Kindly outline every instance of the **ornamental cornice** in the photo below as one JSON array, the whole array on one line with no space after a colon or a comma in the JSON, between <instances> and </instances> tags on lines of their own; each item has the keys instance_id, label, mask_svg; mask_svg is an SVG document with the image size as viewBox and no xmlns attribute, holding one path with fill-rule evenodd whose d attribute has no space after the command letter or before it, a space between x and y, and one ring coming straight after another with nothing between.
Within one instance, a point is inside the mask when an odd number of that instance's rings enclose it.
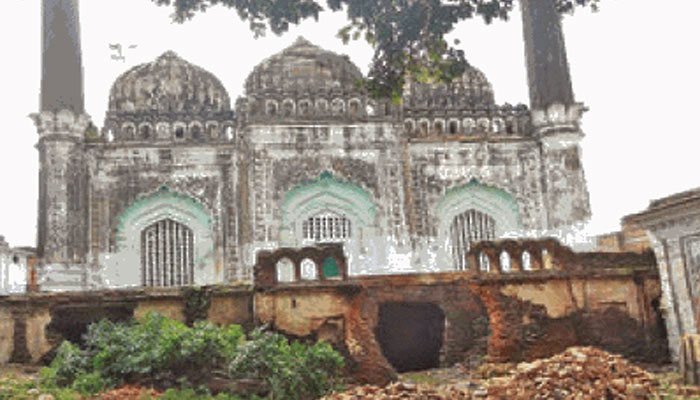
<instances>
[{"instance_id":1,"label":"ornamental cornice","mask_svg":"<svg viewBox=\"0 0 700 400\"><path fill-rule=\"evenodd\" d=\"M573 128L577 129L582 115L588 109L581 103L577 103L570 105L566 105L558 103L550 104L546 109L531 109L532 123L536 129L543 128L559 127L566 128Z\"/></svg>"},{"instance_id":2,"label":"ornamental cornice","mask_svg":"<svg viewBox=\"0 0 700 400\"><path fill-rule=\"evenodd\" d=\"M83 138L86 131L91 123L91 118L86 113L75 114L72 110L64 109L56 112L52 111L43 111L39 113L30 114L29 116L34 122L40 136L57 135L63 135L79 139Z\"/></svg>"}]
</instances>

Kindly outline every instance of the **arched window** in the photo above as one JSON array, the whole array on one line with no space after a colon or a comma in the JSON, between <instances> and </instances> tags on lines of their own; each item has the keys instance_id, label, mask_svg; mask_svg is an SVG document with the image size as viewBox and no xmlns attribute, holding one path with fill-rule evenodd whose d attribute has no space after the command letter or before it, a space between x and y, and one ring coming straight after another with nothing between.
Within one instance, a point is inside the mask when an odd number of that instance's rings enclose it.
<instances>
[{"instance_id":1,"label":"arched window","mask_svg":"<svg viewBox=\"0 0 700 400\"><path fill-rule=\"evenodd\" d=\"M470 248L471 243L483 240L491 240L495 239L496 226L494 218L486 214L474 209L470 209L454 217L450 230L452 252L456 268L459 270L467 269L466 260L466 255Z\"/></svg>"},{"instance_id":2,"label":"arched window","mask_svg":"<svg viewBox=\"0 0 700 400\"><path fill-rule=\"evenodd\" d=\"M141 129L141 135L143 139L149 139L150 137L151 130L149 125L142 125L140 129Z\"/></svg>"},{"instance_id":3,"label":"arched window","mask_svg":"<svg viewBox=\"0 0 700 400\"><path fill-rule=\"evenodd\" d=\"M424 120L420 122L420 134L424 136L425 136L428 134L429 124L427 121Z\"/></svg>"},{"instance_id":4,"label":"arched window","mask_svg":"<svg viewBox=\"0 0 700 400\"><path fill-rule=\"evenodd\" d=\"M293 116L295 107L293 100L288 99L284 101L283 101L282 105L283 109L283 116L285 117L289 117Z\"/></svg>"},{"instance_id":5,"label":"arched window","mask_svg":"<svg viewBox=\"0 0 700 400\"><path fill-rule=\"evenodd\" d=\"M143 229L141 236L142 282L143 286L178 286L193 284L194 262L194 237L191 229L184 225L173 220L165 218Z\"/></svg>"},{"instance_id":6,"label":"arched window","mask_svg":"<svg viewBox=\"0 0 700 400\"><path fill-rule=\"evenodd\" d=\"M349 114L352 116L357 116L359 113L360 108L360 104L358 100L354 100L354 99L349 102Z\"/></svg>"},{"instance_id":7,"label":"arched window","mask_svg":"<svg viewBox=\"0 0 700 400\"><path fill-rule=\"evenodd\" d=\"M208 136L213 139L219 138L218 137L218 129L217 125L213 124L207 126Z\"/></svg>"},{"instance_id":8,"label":"arched window","mask_svg":"<svg viewBox=\"0 0 700 400\"><path fill-rule=\"evenodd\" d=\"M190 129L192 137L195 140L200 140L201 138L201 129L199 125L193 125Z\"/></svg>"},{"instance_id":9,"label":"arched window","mask_svg":"<svg viewBox=\"0 0 700 400\"><path fill-rule=\"evenodd\" d=\"M266 111L267 115L274 116L277 114L277 103L274 101L271 100L267 102L266 107Z\"/></svg>"},{"instance_id":10,"label":"arched window","mask_svg":"<svg viewBox=\"0 0 700 400\"><path fill-rule=\"evenodd\" d=\"M345 113L345 102L341 99L337 98L333 100L331 104L332 114L335 116L341 115Z\"/></svg>"},{"instance_id":11,"label":"arched window","mask_svg":"<svg viewBox=\"0 0 700 400\"><path fill-rule=\"evenodd\" d=\"M456 135L458 132L458 122L456 121L450 121L449 126L449 134L452 135Z\"/></svg>"},{"instance_id":12,"label":"arched window","mask_svg":"<svg viewBox=\"0 0 700 400\"><path fill-rule=\"evenodd\" d=\"M443 123L442 121L436 121L434 124L434 129L435 135L442 136L444 132L444 128Z\"/></svg>"},{"instance_id":13,"label":"arched window","mask_svg":"<svg viewBox=\"0 0 700 400\"><path fill-rule=\"evenodd\" d=\"M309 101L307 100L303 100L299 102L299 115L302 116L306 116L310 114L311 105Z\"/></svg>"},{"instance_id":14,"label":"arched window","mask_svg":"<svg viewBox=\"0 0 700 400\"><path fill-rule=\"evenodd\" d=\"M409 134L413 133L414 128L414 124L412 120L405 120L404 125L405 132Z\"/></svg>"},{"instance_id":15,"label":"arched window","mask_svg":"<svg viewBox=\"0 0 700 400\"><path fill-rule=\"evenodd\" d=\"M345 240L351 238L351 223L349 219L342 215L330 212L323 212L313 216L302 222L302 234L304 240L312 240L316 242L332 242Z\"/></svg>"},{"instance_id":16,"label":"arched window","mask_svg":"<svg viewBox=\"0 0 700 400\"><path fill-rule=\"evenodd\" d=\"M134 134L135 130L134 126L130 125L128 125L125 130L126 134L125 139L129 140L134 138Z\"/></svg>"}]
</instances>

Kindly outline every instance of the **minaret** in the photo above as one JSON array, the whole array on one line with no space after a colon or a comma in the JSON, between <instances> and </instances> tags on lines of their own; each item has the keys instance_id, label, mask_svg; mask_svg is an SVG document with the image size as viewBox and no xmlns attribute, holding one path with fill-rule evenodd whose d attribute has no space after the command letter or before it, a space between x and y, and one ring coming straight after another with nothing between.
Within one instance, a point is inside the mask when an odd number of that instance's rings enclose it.
<instances>
[{"instance_id":1,"label":"minaret","mask_svg":"<svg viewBox=\"0 0 700 400\"><path fill-rule=\"evenodd\" d=\"M79 115L84 112L82 65L79 25L78 0L43 0L42 74L40 107L41 111L57 111L68 109Z\"/></svg>"},{"instance_id":2,"label":"minaret","mask_svg":"<svg viewBox=\"0 0 700 400\"><path fill-rule=\"evenodd\" d=\"M39 255L39 274L42 281L42 269L54 264L63 264L60 278L53 281L61 281L69 286L81 283L80 263L84 261L86 250L87 180L85 172L82 144L91 119L84 112L81 54L78 15L78 0L43 0L42 76L40 102L40 113L30 115L35 123L40 136L37 146L40 158L38 223L37 244Z\"/></svg>"},{"instance_id":3,"label":"minaret","mask_svg":"<svg viewBox=\"0 0 700 400\"><path fill-rule=\"evenodd\" d=\"M546 226L550 229L558 229L586 221L590 216L589 197L581 163L579 142L584 137L580 127L580 119L584 109L583 104L575 102L567 59L560 14L556 7L556 0L521 0L526 64L527 66L531 113L534 133L541 143L542 172L545 189L545 203L548 210Z\"/></svg>"}]
</instances>

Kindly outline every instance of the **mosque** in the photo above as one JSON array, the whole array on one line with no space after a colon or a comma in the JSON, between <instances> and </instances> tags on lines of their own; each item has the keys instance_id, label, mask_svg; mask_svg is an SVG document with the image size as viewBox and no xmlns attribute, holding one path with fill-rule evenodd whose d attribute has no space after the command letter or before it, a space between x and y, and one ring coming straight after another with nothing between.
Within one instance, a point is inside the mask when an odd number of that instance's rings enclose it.
<instances>
[{"instance_id":1,"label":"mosque","mask_svg":"<svg viewBox=\"0 0 700 400\"><path fill-rule=\"evenodd\" d=\"M131 68L116 79L106 100L109 106L101 128L84 111L78 0L43 0L43 61L40 111L32 116L39 134L40 182L36 270L42 290L93 289L106 287L199 285L250 281L259 250L316 245L341 245L347 257L350 275L470 269L465 254L474 241L514 236L539 235L570 231L590 217L589 199L580 153L582 104L574 101L559 18L524 2L524 36L531 105L496 104L491 84L480 70L471 66L451 84L429 84L408 78L401 103L369 97L357 84L363 74L348 57L327 51L302 38L258 64L247 77L244 94L233 102L218 77L168 50L151 62ZM330 264L324 274L330 278L338 271ZM314 268L302 269L302 275L315 274Z\"/></svg>"}]
</instances>

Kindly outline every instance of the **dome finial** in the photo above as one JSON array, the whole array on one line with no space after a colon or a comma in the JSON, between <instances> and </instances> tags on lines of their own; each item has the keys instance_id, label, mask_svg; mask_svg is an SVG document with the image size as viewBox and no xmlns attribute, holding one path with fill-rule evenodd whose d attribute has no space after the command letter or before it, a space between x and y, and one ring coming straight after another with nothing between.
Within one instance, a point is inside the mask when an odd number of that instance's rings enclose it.
<instances>
[{"instance_id":1,"label":"dome finial","mask_svg":"<svg viewBox=\"0 0 700 400\"><path fill-rule=\"evenodd\" d=\"M157 58L179 58L177 54L172 50L168 50L166 51Z\"/></svg>"},{"instance_id":2,"label":"dome finial","mask_svg":"<svg viewBox=\"0 0 700 400\"><path fill-rule=\"evenodd\" d=\"M304 45L306 46L311 45L313 44L301 35L299 35L293 44L293 46L300 46Z\"/></svg>"}]
</instances>

